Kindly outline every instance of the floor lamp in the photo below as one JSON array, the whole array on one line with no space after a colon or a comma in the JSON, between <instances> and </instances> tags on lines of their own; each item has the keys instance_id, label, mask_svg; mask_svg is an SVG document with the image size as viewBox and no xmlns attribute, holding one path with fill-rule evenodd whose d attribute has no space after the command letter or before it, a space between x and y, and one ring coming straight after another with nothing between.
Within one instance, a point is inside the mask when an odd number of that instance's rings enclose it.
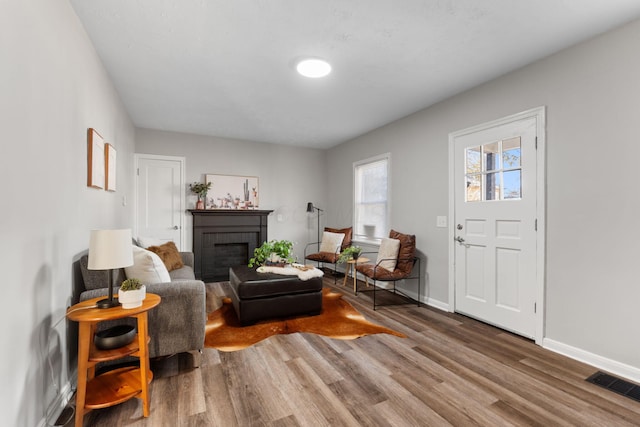
<instances>
[{"instance_id":1,"label":"floor lamp","mask_svg":"<svg viewBox=\"0 0 640 427\"><path fill-rule=\"evenodd\" d=\"M113 282L112 273L113 269L125 267L133 265L132 235L130 229L123 229L119 230L91 230L88 259L88 270L108 270L108 298L97 301L97 307L102 308L109 308L121 305L113 296Z\"/></svg>"},{"instance_id":2,"label":"floor lamp","mask_svg":"<svg viewBox=\"0 0 640 427\"><path fill-rule=\"evenodd\" d=\"M319 253L320 243L320 214L323 210L319 208L314 206L312 202L308 202L307 207L307 212L309 213L313 213L315 209L316 210L318 211L317 222L317 235L318 241L317 239L318 245L318 251Z\"/></svg>"}]
</instances>

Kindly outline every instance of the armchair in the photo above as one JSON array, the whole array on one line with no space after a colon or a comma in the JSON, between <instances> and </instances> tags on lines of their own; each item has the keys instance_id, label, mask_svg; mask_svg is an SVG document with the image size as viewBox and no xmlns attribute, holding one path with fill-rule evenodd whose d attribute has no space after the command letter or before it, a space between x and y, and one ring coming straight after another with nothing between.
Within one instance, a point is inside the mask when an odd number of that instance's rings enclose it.
<instances>
[{"instance_id":1,"label":"armchair","mask_svg":"<svg viewBox=\"0 0 640 427\"><path fill-rule=\"evenodd\" d=\"M373 279L373 308L376 309L376 289L377 291L376 281L384 281L393 283L393 288L391 292L400 294L405 297L412 299L396 289L396 281L406 279L418 279L417 300L417 305L420 306L421 275L420 262L420 258L415 256L416 246L416 242L415 235L408 235L391 230L389 236L390 239L399 241L399 247L397 251L397 256L389 256L384 254L383 243L375 264L360 264L356 265L356 270L365 276L366 282L368 286L368 279ZM417 263L417 275L412 275L413 270Z\"/></svg>"},{"instance_id":2,"label":"armchair","mask_svg":"<svg viewBox=\"0 0 640 427\"><path fill-rule=\"evenodd\" d=\"M325 227L323 232L328 233L343 234L344 236L340 245L332 247L334 250L330 251L322 250L333 245L327 245L326 234L323 234L322 242L313 242L306 245L304 252L304 259L324 264L333 264L333 268L334 284L336 280L336 274L337 264L340 254L343 250L351 245L352 239L352 227L349 227L340 229L328 227ZM308 254L307 252L311 250L314 245L318 246L318 252Z\"/></svg>"}]
</instances>

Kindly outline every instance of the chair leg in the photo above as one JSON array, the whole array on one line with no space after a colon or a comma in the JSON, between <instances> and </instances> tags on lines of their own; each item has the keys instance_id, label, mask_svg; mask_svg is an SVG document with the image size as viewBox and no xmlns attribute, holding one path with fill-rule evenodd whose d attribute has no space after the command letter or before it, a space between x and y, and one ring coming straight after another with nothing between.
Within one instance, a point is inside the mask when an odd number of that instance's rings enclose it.
<instances>
[{"instance_id":1,"label":"chair leg","mask_svg":"<svg viewBox=\"0 0 640 427\"><path fill-rule=\"evenodd\" d=\"M377 282L374 278L373 281L373 308L375 312L376 310L376 294Z\"/></svg>"}]
</instances>

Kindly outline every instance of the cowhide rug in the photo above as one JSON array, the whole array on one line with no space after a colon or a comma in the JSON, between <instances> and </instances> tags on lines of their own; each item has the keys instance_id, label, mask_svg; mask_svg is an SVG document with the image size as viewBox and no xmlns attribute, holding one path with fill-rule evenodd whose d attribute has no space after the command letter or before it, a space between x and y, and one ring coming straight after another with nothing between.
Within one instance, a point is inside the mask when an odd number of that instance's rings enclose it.
<instances>
[{"instance_id":1,"label":"cowhide rug","mask_svg":"<svg viewBox=\"0 0 640 427\"><path fill-rule=\"evenodd\" d=\"M384 333L406 338L406 336L391 329L370 322L350 304L342 299L342 295L325 288L323 292L323 309L320 315L262 321L250 326L240 326L232 304L230 298L224 298L222 307L209 314L206 327L205 346L224 351L234 351L246 348L274 335L281 334L289 334L298 332L318 334L332 338L346 340L354 339L371 334Z\"/></svg>"}]
</instances>

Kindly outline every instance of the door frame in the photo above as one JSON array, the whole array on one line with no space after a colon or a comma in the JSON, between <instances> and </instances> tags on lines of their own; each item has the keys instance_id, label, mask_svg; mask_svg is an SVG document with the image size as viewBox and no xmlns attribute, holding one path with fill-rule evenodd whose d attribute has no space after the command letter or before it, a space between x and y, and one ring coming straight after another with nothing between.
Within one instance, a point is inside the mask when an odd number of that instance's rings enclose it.
<instances>
[{"instance_id":1,"label":"door frame","mask_svg":"<svg viewBox=\"0 0 640 427\"><path fill-rule=\"evenodd\" d=\"M134 153L134 225L133 230L134 236L138 236L138 228L139 208L138 204L139 168L139 160L142 159L176 161L180 163L181 168L180 181L180 208L181 214L179 215L180 223L180 246L181 250L185 250L185 231L186 191L185 184L186 170L185 172L186 161L186 157L161 155L138 153Z\"/></svg>"},{"instance_id":2,"label":"door frame","mask_svg":"<svg viewBox=\"0 0 640 427\"><path fill-rule=\"evenodd\" d=\"M448 274L448 286L449 312L455 312L455 231L453 225L455 221L455 207L454 180L455 176L454 163L454 147L455 139L462 136L520 120L532 118L536 119L536 214L537 232L535 293L536 297L535 324L534 340L536 344L541 345L545 334L545 294L546 272L546 139L546 107L542 106L450 133L449 138L449 169L448 248L449 269Z\"/></svg>"}]
</instances>

